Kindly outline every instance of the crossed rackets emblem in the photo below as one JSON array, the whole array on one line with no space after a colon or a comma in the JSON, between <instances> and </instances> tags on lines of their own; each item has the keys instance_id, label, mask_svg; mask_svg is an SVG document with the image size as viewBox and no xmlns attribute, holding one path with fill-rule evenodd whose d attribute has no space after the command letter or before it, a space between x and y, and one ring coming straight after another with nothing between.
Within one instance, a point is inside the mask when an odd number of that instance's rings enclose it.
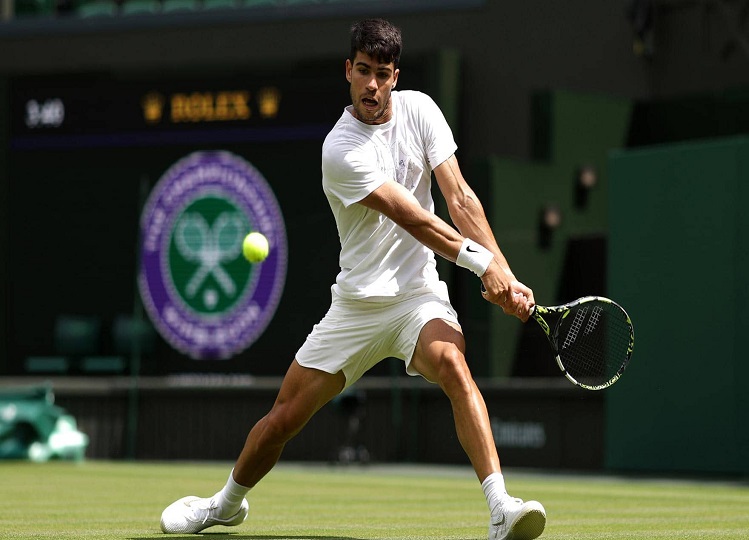
<instances>
[{"instance_id":1,"label":"crossed rackets emblem","mask_svg":"<svg viewBox=\"0 0 749 540\"><path fill-rule=\"evenodd\" d=\"M237 290L235 282L222 265L236 259L241 254L243 233L247 227L246 222L239 213L224 212L217 217L212 227L200 213L186 213L177 223L175 234L175 243L180 254L185 260L199 264L198 268L187 283L185 292L189 298L193 298L209 276L213 276L221 289L229 296L233 296Z\"/></svg>"}]
</instances>

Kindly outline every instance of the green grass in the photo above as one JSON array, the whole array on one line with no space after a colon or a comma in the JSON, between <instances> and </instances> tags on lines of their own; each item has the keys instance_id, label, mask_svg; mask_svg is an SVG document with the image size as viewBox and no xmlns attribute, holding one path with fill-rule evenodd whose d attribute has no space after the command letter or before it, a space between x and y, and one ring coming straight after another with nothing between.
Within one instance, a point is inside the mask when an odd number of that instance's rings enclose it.
<instances>
[{"instance_id":1,"label":"green grass","mask_svg":"<svg viewBox=\"0 0 749 540\"><path fill-rule=\"evenodd\" d=\"M488 511L479 485L470 469L414 467L311 467L281 464L250 495L251 514L245 524L235 528L214 527L203 534L207 539L296 540L444 539L485 540ZM52 463L0 462L0 539L175 539L200 537L163 536L158 527L160 512L168 503L187 494L209 496L223 485L231 465L210 463L120 463L91 461L80 464L60 462ZM749 489L744 485L714 482L670 481L507 472L507 483L513 496L539 499L547 508L548 522L544 539L749 539Z\"/></svg>"}]
</instances>

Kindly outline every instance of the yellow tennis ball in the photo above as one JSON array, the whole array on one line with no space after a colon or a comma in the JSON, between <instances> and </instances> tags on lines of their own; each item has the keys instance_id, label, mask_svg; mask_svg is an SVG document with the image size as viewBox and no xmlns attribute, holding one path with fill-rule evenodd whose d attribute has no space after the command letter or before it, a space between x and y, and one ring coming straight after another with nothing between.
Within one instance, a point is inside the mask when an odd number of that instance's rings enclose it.
<instances>
[{"instance_id":1,"label":"yellow tennis ball","mask_svg":"<svg viewBox=\"0 0 749 540\"><path fill-rule=\"evenodd\" d=\"M258 263L263 261L268 256L269 250L269 244L267 238L262 234L258 232L250 232L245 238L243 242L243 255L250 263Z\"/></svg>"}]
</instances>

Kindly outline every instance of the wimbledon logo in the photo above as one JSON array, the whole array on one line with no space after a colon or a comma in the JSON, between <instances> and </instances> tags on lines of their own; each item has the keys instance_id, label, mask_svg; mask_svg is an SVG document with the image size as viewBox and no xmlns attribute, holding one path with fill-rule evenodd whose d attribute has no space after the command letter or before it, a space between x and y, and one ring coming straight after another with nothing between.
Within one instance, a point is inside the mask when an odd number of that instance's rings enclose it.
<instances>
[{"instance_id":1,"label":"wimbledon logo","mask_svg":"<svg viewBox=\"0 0 749 540\"><path fill-rule=\"evenodd\" d=\"M275 313L285 282L287 262L287 245L283 218L273 192L259 171L243 159L227 152L196 152L177 162L162 176L149 197L141 217L142 240L139 285L140 293L149 316L164 339L181 352L197 359L226 359L249 347L263 332ZM249 264L242 255L242 240L249 231L257 231L266 236L271 247L269 257L257 265Z\"/></svg>"}]
</instances>

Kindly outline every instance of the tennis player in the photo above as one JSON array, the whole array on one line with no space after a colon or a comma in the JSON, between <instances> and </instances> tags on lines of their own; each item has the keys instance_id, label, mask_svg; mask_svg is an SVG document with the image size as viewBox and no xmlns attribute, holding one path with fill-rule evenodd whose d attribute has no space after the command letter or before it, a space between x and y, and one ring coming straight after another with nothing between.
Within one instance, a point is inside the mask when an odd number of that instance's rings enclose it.
<instances>
[{"instance_id":1,"label":"tennis player","mask_svg":"<svg viewBox=\"0 0 749 540\"><path fill-rule=\"evenodd\" d=\"M311 332L289 367L272 410L251 429L226 485L211 498L185 497L164 509L160 526L165 533L195 533L214 525L238 525L247 518L249 506L245 496L276 464L286 443L299 432L321 407L357 380L384 357L402 358L408 375L419 375L440 386L451 402L458 437L481 483L490 509L489 540L535 538L542 533L546 520L544 507L536 501L524 502L507 494L485 404L466 363L464 338L445 285L437 275L435 253L475 273L482 281L485 299L500 306L505 312L526 322L534 302L532 290L516 280L492 233L481 204L464 179L455 156L456 145L444 115L428 95L414 91L395 91L399 76L399 59L402 46L400 30L384 20L370 18L352 26L350 55L344 66L352 101L324 141L322 152L322 184L337 224L341 245L340 270L333 288L330 310ZM447 203L450 216L458 231L435 215L430 187L432 171Z\"/></svg>"}]
</instances>

